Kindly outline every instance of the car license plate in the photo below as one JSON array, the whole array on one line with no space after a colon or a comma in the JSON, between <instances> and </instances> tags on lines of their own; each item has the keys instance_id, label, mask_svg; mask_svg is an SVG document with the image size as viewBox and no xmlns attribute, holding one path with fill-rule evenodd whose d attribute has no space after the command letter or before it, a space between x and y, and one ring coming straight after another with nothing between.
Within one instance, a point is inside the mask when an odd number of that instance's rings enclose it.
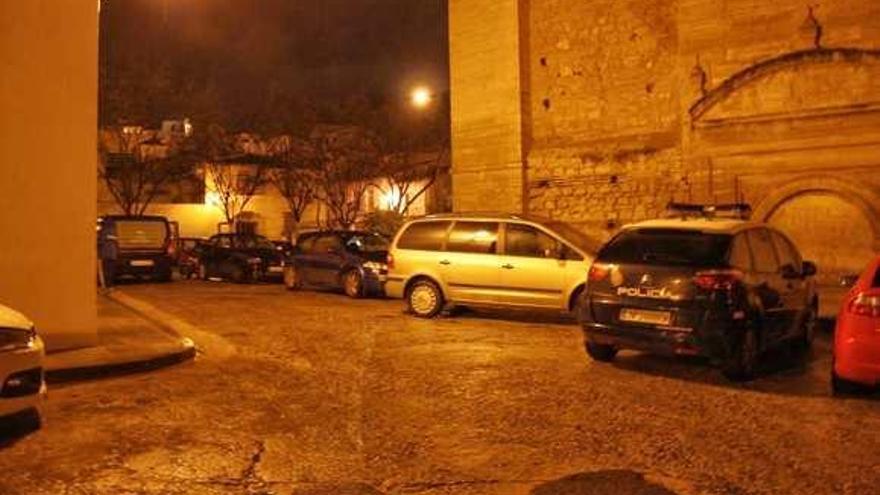
<instances>
[{"instance_id":1,"label":"car license plate","mask_svg":"<svg viewBox=\"0 0 880 495\"><path fill-rule=\"evenodd\" d=\"M670 324L672 319L671 313L666 311L655 311L624 308L620 312L619 319L623 322L637 323L666 326Z\"/></svg>"},{"instance_id":2,"label":"car license plate","mask_svg":"<svg viewBox=\"0 0 880 495\"><path fill-rule=\"evenodd\" d=\"M138 267L149 267L154 266L154 261L152 260L132 260L130 263L131 266Z\"/></svg>"},{"instance_id":3,"label":"car license plate","mask_svg":"<svg viewBox=\"0 0 880 495\"><path fill-rule=\"evenodd\" d=\"M279 273L283 272L283 267L279 266L271 266L267 269L272 273Z\"/></svg>"}]
</instances>

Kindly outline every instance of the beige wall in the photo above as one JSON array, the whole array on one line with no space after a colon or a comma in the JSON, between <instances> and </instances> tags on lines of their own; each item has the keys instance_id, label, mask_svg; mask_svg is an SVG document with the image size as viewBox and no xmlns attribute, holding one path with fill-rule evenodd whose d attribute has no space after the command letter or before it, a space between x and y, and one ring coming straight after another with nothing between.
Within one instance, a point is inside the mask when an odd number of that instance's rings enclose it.
<instances>
[{"instance_id":1,"label":"beige wall","mask_svg":"<svg viewBox=\"0 0 880 495\"><path fill-rule=\"evenodd\" d=\"M522 103L524 89L521 84L520 43L520 0L450 0L450 65L452 121L452 186L454 195L453 208L457 211L467 211L493 209L517 212L523 210L523 120Z\"/></svg>"},{"instance_id":2,"label":"beige wall","mask_svg":"<svg viewBox=\"0 0 880 495\"><path fill-rule=\"evenodd\" d=\"M36 322L50 348L88 345L96 339L95 238L97 67L97 6L95 0L29 0L0 2L0 164L0 301L23 312Z\"/></svg>"}]
</instances>

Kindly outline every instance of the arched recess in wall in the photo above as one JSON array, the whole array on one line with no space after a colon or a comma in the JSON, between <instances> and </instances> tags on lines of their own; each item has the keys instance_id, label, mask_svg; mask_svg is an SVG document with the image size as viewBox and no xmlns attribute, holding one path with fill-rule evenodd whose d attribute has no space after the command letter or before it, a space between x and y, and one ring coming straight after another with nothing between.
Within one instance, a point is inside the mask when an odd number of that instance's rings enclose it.
<instances>
[{"instance_id":1,"label":"arched recess in wall","mask_svg":"<svg viewBox=\"0 0 880 495\"><path fill-rule=\"evenodd\" d=\"M754 211L754 219L772 224L787 233L799 246L805 257L820 263L819 282L825 284L835 284L839 276L860 271L876 252L880 252L880 214L875 205L880 204L880 197L874 192L850 181L830 176L812 176L793 180L777 188L764 198Z\"/></svg>"},{"instance_id":2,"label":"arched recess in wall","mask_svg":"<svg viewBox=\"0 0 880 495\"><path fill-rule=\"evenodd\" d=\"M872 131L880 120L880 51L851 48L819 48L788 53L744 68L704 94L690 109L692 136L692 153L695 163L713 163L715 173L724 173L737 178L737 192L741 177L752 179L752 190L746 182L747 198L756 203L755 218L776 225L793 237L806 257L815 259L823 269L820 283L834 283L833 276L861 269L880 248L880 190L861 180L880 164L880 142ZM851 151L858 148L860 155Z\"/></svg>"},{"instance_id":3,"label":"arched recess in wall","mask_svg":"<svg viewBox=\"0 0 880 495\"><path fill-rule=\"evenodd\" d=\"M866 110L865 105L880 104L880 101L863 101L872 99L870 94L858 95L859 91L847 91L842 86L849 84L860 85L866 81L869 89L873 84L870 79L864 81L859 77L847 77L854 75L851 69L880 66L880 50L853 48L820 48L791 52L751 65L737 72L706 93L689 108L692 125L697 127L744 119L753 120L780 116L778 110L774 105L789 105L787 114L804 112L830 114L855 109ZM760 85L775 77L788 74L793 76L806 67L829 68L835 83L825 91L802 91L805 97L794 103L792 96L796 94L796 88L791 88L791 94L781 97L777 95L773 98L755 98L754 94L761 91ZM803 76L799 82L805 86L817 82ZM843 96L839 101L828 101L835 93ZM725 104L735 99L734 104L725 108ZM795 86L797 81L791 81L790 85Z\"/></svg>"}]
</instances>

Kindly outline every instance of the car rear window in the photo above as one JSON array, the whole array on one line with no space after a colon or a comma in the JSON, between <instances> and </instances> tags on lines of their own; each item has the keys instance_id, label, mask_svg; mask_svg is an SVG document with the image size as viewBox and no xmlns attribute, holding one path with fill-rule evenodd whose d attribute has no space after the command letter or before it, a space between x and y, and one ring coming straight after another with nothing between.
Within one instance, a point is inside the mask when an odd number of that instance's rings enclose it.
<instances>
[{"instance_id":1,"label":"car rear window","mask_svg":"<svg viewBox=\"0 0 880 495\"><path fill-rule=\"evenodd\" d=\"M168 233L167 226L164 222L146 220L142 221L138 220L119 220L115 224L118 248L125 249L160 249L164 247Z\"/></svg>"},{"instance_id":2,"label":"car rear window","mask_svg":"<svg viewBox=\"0 0 880 495\"><path fill-rule=\"evenodd\" d=\"M598 257L601 261L613 263L661 265L685 265L708 266L723 263L729 248L731 236L726 234L709 234L697 231L665 229L635 229L622 232L610 241L600 252Z\"/></svg>"},{"instance_id":3,"label":"car rear window","mask_svg":"<svg viewBox=\"0 0 880 495\"><path fill-rule=\"evenodd\" d=\"M436 221L432 222L419 222L411 224L402 234L397 243L397 248L401 249L438 251L443 249L443 244L445 240L447 230L451 222L447 221Z\"/></svg>"}]
</instances>

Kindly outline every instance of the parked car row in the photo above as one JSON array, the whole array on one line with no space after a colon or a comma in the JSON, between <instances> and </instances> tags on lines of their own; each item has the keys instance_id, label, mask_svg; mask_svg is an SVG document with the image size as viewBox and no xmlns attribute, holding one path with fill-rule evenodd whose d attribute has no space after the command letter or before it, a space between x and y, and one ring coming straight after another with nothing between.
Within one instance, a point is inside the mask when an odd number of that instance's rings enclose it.
<instances>
[{"instance_id":1,"label":"parked car row","mask_svg":"<svg viewBox=\"0 0 880 495\"><path fill-rule=\"evenodd\" d=\"M179 243L176 251L181 273L196 273L200 278L235 282L280 281L290 291L310 288L337 290L350 297L381 296L403 300L410 315L429 319L454 306L483 306L549 309L575 314L583 330L585 351L594 361L611 362L620 350L631 349L664 354L705 356L718 365L729 380L753 379L761 357L769 350L787 345L804 350L811 346L817 324L819 300L814 281L817 265L802 258L795 244L784 233L764 223L743 220L749 213L744 205L705 207L698 205L671 205L672 217L625 226L606 243L598 243L563 222L512 214L453 214L431 215L407 221L390 240L376 232L336 230L303 233L292 243L272 242L253 234L218 234L208 239ZM877 384L880 380L880 270L876 262L855 284L838 315L832 380L835 390L850 390L854 383ZM153 258L158 280L166 280L165 261L150 257L168 249L168 241L161 238L162 226L145 225L134 229L125 218L113 220L117 256L110 273L138 272Z\"/></svg>"}]
</instances>

